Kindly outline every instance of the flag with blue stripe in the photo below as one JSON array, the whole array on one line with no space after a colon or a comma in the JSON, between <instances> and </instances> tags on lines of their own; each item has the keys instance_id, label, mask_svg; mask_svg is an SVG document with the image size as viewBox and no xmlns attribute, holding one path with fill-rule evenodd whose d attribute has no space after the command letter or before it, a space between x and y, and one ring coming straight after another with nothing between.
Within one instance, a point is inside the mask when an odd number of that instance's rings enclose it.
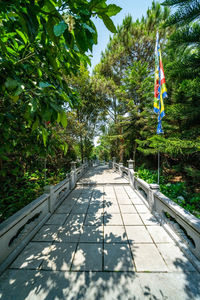
<instances>
[{"instance_id":1,"label":"flag with blue stripe","mask_svg":"<svg viewBox=\"0 0 200 300\"><path fill-rule=\"evenodd\" d=\"M156 41L155 52L155 71L154 90L154 112L158 114L158 121L157 134L163 133L161 120L165 115L164 107L164 103L163 99L167 96L167 92L165 82L165 78L163 66L162 61L161 52L159 42L159 35L157 31Z\"/></svg>"}]
</instances>

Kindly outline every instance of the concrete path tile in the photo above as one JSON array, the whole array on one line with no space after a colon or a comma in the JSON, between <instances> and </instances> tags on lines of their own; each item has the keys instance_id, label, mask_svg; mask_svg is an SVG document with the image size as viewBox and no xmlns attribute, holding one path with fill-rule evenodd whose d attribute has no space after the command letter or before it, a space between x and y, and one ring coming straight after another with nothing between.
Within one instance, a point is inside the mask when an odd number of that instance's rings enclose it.
<instances>
[{"instance_id":1,"label":"concrete path tile","mask_svg":"<svg viewBox=\"0 0 200 300\"><path fill-rule=\"evenodd\" d=\"M136 213L137 215L137 212L135 208L132 204L130 205L121 205L120 203L120 208L122 215L123 213L130 214Z\"/></svg>"},{"instance_id":2,"label":"concrete path tile","mask_svg":"<svg viewBox=\"0 0 200 300\"><path fill-rule=\"evenodd\" d=\"M77 243L54 243L56 244L52 245L48 254L44 259L44 260L41 266L41 269L46 270L58 270L65 271L70 270L71 264L72 264L72 260L74 256Z\"/></svg>"},{"instance_id":3,"label":"concrete path tile","mask_svg":"<svg viewBox=\"0 0 200 300\"><path fill-rule=\"evenodd\" d=\"M37 300L37 296L38 297L42 296L41 294L38 296L38 293L37 293L39 285L37 275L40 271L32 270L8 270L4 272L3 276L1 276L0 281L0 299L3 300L12 300L10 299L19 300L25 299L28 300ZM44 289L46 285L42 283L42 288L44 285Z\"/></svg>"},{"instance_id":4,"label":"concrete path tile","mask_svg":"<svg viewBox=\"0 0 200 300\"><path fill-rule=\"evenodd\" d=\"M68 204L68 205L72 203L75 203L81 194L81 190L75 189L67 196L67 198L62 202L61 206L62 204L64 205Z\"/></svg>"},{"instance_id":5,"label":"concrete path tile","mask_svg":"<svg viewBox=\"0 0 200 300\"><path fill-rule=\"evenodd\" d=\"M91 226L99 226L103 225L103 214L99 213L90 214L88 213L85 220L84 225Z\"/></svg>"},{"instance_id":6,"label":"concrete path tile","mask_svg":"<svg viewBox=\"0 0 200 300\"><path fill-rule=\"evenodd\" d=\"M75 204L75 203L71 204L61 204L57 209L55 212L55 213L60 214L66 214L70 213L72 209Z\"/></svg>"},{"instance_id":7,"label":"concrete path tile","mask_svg":"<svg viewBox=\"0 0 200 300\"><path fill-rule=\"evenodd\" d=\"M125 226L128 237L128 240L132 243L153 243L153 242L148 232L145 227L146 226Z\"/></svg>"},{"instance_id":8,"label":"concrete path tile","mask_svg":"<svg viewBox=\"0 0 200 300\"><path fill-rule=\"evenodd\" d=\"M70 214L53 214L47 221L45 224L61 225L63 225L69 215Z\"/></svg>"},{"instance_id":9,"label":"concrete path tile","mask_svg":"<svg viewBox=\"0 0 200 300\"><path fill-rule=\"evenodd\" d=\"M105 210L106 207L113 206L118 206L118 204L117 199L106 199L108 200L104 200L103 203L103 207Z\"/></svg>"},{"instance_id":10,"label":"concrete path tile","mask_svg":"<svg viewBox=\"0 0 200 300\"><path fill-rule=\"evenodd\" d=\"M98 243L102 243L103 241L103 225L101 226L84 226L81 232L80 241L78 242L83 242Z\"/></svg>"},{"instance_id":11,"label":"concrete path tile","mask_svg":"<svg viewBox=\"0 0 200 300\"><path fill-rule=\"evenodd\" d=\"M116 199L116 196L113 189L113 192L106 192L106 190L104 191L103 200L112 199L116 200L114 199Z\"/></svg>"},{"instance_id":12,"label":"concrete path tile","mask_svg":"<svg viewBox=\"0 0 200 300\"><path fill-rule=\"evenodd\" d=\"M125 190L129 197L130 198L132 199L133 198L137 197L137 195L133 189L132 190L131 186L124 186L124 190Z\"/></svg>"},{"instance_id":13,"label":"concrete path tile","mask_svg":"<svg viewBox=\"0 0 200 300\"><path fill-rule=\"evenodd\" d=\"M76 202L77 205L82 205L83 204L84 205L89 204L91 200L91 196L80 196Z\"/></svg>"},{"instance_id":14,"label":"concrete path tile","mask_svg":"<svg viewBox=\"0 0 200 300\"><path fill-rule=\"evenodd\" d=\"M103 213L103 204L104 203L100 202L94 201L96 202L91 202L88 209L87 213L91 214L96 213Z\"/></svg>"},{"instance_id":15,"label":"concrete path tile","mask_svg":"<svg viewBox=\"0 0 200 300\"><path fill-rule=\"evenodd\" d=\"M99 198L96 198L92 197L90 201L90 205L91 204L95 205L93 204L100 204L98 205L102 204L103 200L103 197Z\"/></svg>"},{"instance_id":16,"label":"concrete path tile","mask_svg":"<svg viewBox=\"0 0 200 300\"><path fill-rule=\"evenodd\" d=\"M65 223L64 226L76 226L76 228L81 228L83 224L86 214L70 214Z\"/></svg>"},{"instance_id":17,"label":"concrete path tile","mask_svg":"<svg viewBox=\"0 0 200 300\"><path fill-rule=\"evenodd\" d=\"M104 226L104 243L127 243L127 237L124 226Z\"/></svg>"},{"instance_id":18,"label":"concrete path tile","mask_svg":"<svg viewBox=\"0 0 200 300\"><path fill-rule=\"evenodd\" d=\"M91 193L88 193L88 191L84 194L82 193L78 199L77 202L77 204L88 204L90 202L91 198Z\"/></svg>"},{"instance_id":19,"label":"concrete path tile","mask_svg":"<svg viewBox=\"0 0 200 300\"><path fill-rule=\"evenodd\" d=\"M173 243L173 241L162 226L147 226L147 230L148 230L155 243Z\"/></svg>"},{"instance_id":20,"label":"concrete path tile","mask_svg":"<svg viewBox=\"0 0 200 300\"><path fill-rule=\"evenodd\" d=\"M92 198L90 202L90 205L102 205L103 201L102 199L94 199Z\"/></svg>"},{"instance_id":21,"label":"concrete path tile","mask_svg":"<svg viewBox=\"0 0 200 300\"><path fill-rule=\"evenodd\" d=\"M140 299L154 299L165 300L163 299L170 300L187 300L192 299L196 300L200 299L200 282L198 278L200 278L197 274L193 277L192 273L187 274L173 273L141 273L137 275L140 282L140 285L143 291L144 298Z\"/></svg>"},{"instance_id":22,"label":"concrete path tile","mask_svg":"<svg viewBox=\"0 0 200 300\"><path fill-rule=\"evenodd\" d=\"M119 225L123 225L122 219L120 214L109 214L105 213L104 216L104 226Z\"/></svg>"},{"instance_id":23,"label":"concrete path tile","mask_svg":"<svg viewBox=\"0 0 200 300\"><path fill-rule=\"evenodd\" d=\"M128 198L118 198L118 202L121 206L121 204L124 205L122 204L127 205L131 205L132 203L130 199Z\"/></svg>"},{"instance_id":24,"label":"concrete path tile","mask_svg":"<svg viewBox=\"0 0 200 300\"><path fill-rule=\"evenodd\" d=\"M87 212L87 214L103 214L103 208L99 206L93 207L95 206L89 206L89 208Z\"/></svg>"},{"instance_id":25,"label":"concrete path tile","mask_svg":"<svg viewBox=\"0 0 200 300\"><path fill-rule=\"evenodd\" d=\"M175 272L179 271L182 272L193 271L197 271L183 253L176 245L172 244L157 244L157 246L168 267L171 272Z\"/></svg>"},{"instance_id":26,"label":"concrete path tile","mask_svg":"<svg viewBox=\"0 0 200 300\"><path fill-rule=\"evenodd\" d=\"M113 213L120 214L119 206L117 205L115 205L111 204L111 205L107 203L106 202L104 209L104 213L112 214Z\"/></svg>"},{"instance_id":27,"label":"concrete path tile","mask_svg":"<svg viewBox=\"0 0 200 300\"><path fill-rule=\"evenodd\" d=\"M138 213L142 214L145 213L150 213L149 209L144 205L135 205L135 207Z\"/></svg>"},{"instance_id":28,"label":"concrete path tile","mask_svg":"<svg viewBox=\"0 0 200 300\"><path fill-rule=\"evenodd\" d=\"M138 197L140 196L136 196L136 198L132 198L131 200L132 204L137 205L144 205L143 201Z\"/></svg>"},{"instance_id":29,"label":"concrete path tile","mask_svg":"<svg viewBox=\"0 0 200 300\"><path fill-rule=\"evenodd\" d=\"M52 243L40 242L30 242L25 248L11 265L10 268L26 269L38 269L41 264L43 260L48 254L50 251Z\"/></svg>"},{"instance_id":30,"label":"concrete path tile","mask_svg":"<svg viewBox=\"0 0 200 300\"><path fill-rule=\"evenodd\" d=\"M111 271L134 271L135 269L134 267L130 249L128 244L105 244L104 247L104 270Z\"/></svg>"},{"instance_id":31,"label":"concrete path tile","mask_svg":"<svg viewBox=\"0 0 200 300\"><path fill-rule=\"evenodd\" d=\"M60 226L56 225L44 225L35 236L34 235L33 241L41 241L46 242L57 241L58 239L58 235L60 228Z\"/></svg>"},{"instance_id":32,"label":"concrete path tile","mask_svg":"<svg viewBox=\"0 0 200 300\"><path fill-rule=\"evenodd\" d=\"M152 215L154 214L148 213L144 214L142 213L141 212L140 217L145 225L154 226L158 226L160 224L157 219Z\"/></svg>"},{"instance_id":33,"label":"concrete path tile","mask_svg":"<svg viewBox=\"0 0 200 300\"><path fill-rule=\"evenodd\" d=\"M141 219L138 214L127 214L123 213L122 216L124 223L124 225L143 225L143 223Z\"/></svg>"},{"instance_id":34,"label":"concrete path tile","mask_svg":"<svg viewBox=\"0 0 200 300\"><path fill-rule=\"evenodd\" d=\"M75 255L72 266L72 270L76 270L93 271L101 271L102 269L102 244L97 244L91 243L93 244L85 243L80 243L76 252Z\"/></svg>"},{"instance_id":35,"label":"concrete path tile","mask_svg":"<svg viewBox=\"0 0 200 300\"><path fill-rule=\"evenodd\" d=\"M114 193L109 195L104 194L103 200L105 201L116 202L117 202L117 199Z\"/></svg>"},{"instance_id":36,"label":"concrete path tile","mask_svg":"<svg viewBox=\"0 0 200 300\"><path fill-rule=\"evenodd\" d=\"M89 205L88 203L86 204L76 204L73 208L71 212L71 214L82 214L86 213Z\"/></svg>"},{"instance_id":37,"label":"concrete path tile","mask_svg":"<svg viewBox=\"0 0 200 300\"><path fill-rule=\"evenodd\" d=\"M123 185L119 185L117 186L113 186L115 192L117 196L123 195L127 197L127 194L125 190Z\"/></svg>"},{"instance_id":38,"label":"concrete path tile","mask_svg":"<svg viewBox=\"0 0 200 300\"><path fill-rule=\"evenodd\" d=\"M131 244L131 249L136 267L136 270L139 271L148 272L146 271L153 272L158 271L162 272L164 271L168 271L168 269L156 246L153 244L133 244L132 246Z\"/></svg>"},{"instance_id":39,"label":"concrete path tile","mask_svg":"<svg viewBox=\"0 0 200 300\"><path fill-rule=\"evenodd\" d=\"M102 201L103 199L104 194L103 189L103 187L97 187L95 191L94 189L92 196L91 201L93 201L97 200Z\"/></svg>"},{"instance_id":40,"label":"concrete path tile","mask_svg":"<svg viewBox=\"0 0 200 300\"><path fill-rule=\"evenodd\" d=\"M144 299L144 294L141 288L138 276L133 272L116 272L118 271L111 272L108 271L104 272L96 272L96 276L94 272L87 272L86 278L82 285L84 285L87 292L86 292L81 300L85 299L92 300L140 300ZM80 295L79 298L74 296L73 300L80 300Z\"/></svg>"},{"instance_id":41,"label":"concrete path tile","mask_svg":"<svg viewBox=\"0 0 200 300\"><path fill-rule=\"evenodd\" d=\"M89 187L87 190L86 190L79 196L78 201L82 203L87 202L89 202L91 200L92 196L92 190L91 192Z\"/></svg>"},{"instance_id":42,"label":"concrete path tile","mask_svg":"<svg viewBox=\"0 0 200 300\"><path fill-rule=\"evenodd\" d=\"M71 194L69 194L65 200L60 204L66 206L68 206L66 205L70 206L74 205L77 201L81 193L80 190L78 193L74 194L73 192L77 191L75 190L73 190Z\"/></svg>"},{"instance_id":43,"label":"concrete path tile","mask_svg":"<svg viewBox=\"0 0 200 300\"><path fill-rule=\"evenodd\" d=\"M80 235L82 231L82 226L72 225L71 226L67 226L65 227L59 232L57 241L63 243L61 242L68 243L77 243L79 241Z\"/></svg>"}]
</instances>

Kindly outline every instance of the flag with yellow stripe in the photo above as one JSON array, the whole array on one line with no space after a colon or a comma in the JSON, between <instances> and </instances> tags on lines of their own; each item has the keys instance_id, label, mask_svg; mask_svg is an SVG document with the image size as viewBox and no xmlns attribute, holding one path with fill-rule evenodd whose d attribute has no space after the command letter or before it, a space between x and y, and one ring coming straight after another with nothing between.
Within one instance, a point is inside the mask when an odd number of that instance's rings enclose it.
<instances>
[{"instance_id":1,"label":"flag with yellow stripe","mask_svg":"<svg viewBox=\"0 0 200 300\"><path fill-rule=\"evenodd\" d=\"M167 92L165 82L165 78L163 66L162 61L161 52L159 42L159 35L157 31L156 41L155 52L155 71L154 90L154 112L158 114L158 121L157 134L163 133L161 121L162 119L165 115L164 107L164 103L163 99L167 96Z\"/></svg>"}]
</instances>

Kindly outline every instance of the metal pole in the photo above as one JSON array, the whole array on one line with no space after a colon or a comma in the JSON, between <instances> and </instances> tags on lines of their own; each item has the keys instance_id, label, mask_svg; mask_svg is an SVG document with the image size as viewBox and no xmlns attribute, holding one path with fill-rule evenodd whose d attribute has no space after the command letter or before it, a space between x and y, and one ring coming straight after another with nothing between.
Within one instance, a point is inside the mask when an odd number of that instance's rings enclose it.
<instances>
[{"instance_id":1,"label":"metal pole","mask_svg":"<svg viewBox=\"0 0 200 300\"><path fill-rule=\"evenodd\" d=\"M160 152L158 149L158 184L159 186L160 176Z\"/></svg>"},{"instance_id":2,"label":"metal pole","mask_svg":"<svg viewBox=\"0 0 200 300\"><path fill-rule=\"evenodd\" d=\"M46 162L47 160L45 156L44 163L44 170L45 168L44 176L45 184L46 182Z\"/></svg>"}]
</instances>

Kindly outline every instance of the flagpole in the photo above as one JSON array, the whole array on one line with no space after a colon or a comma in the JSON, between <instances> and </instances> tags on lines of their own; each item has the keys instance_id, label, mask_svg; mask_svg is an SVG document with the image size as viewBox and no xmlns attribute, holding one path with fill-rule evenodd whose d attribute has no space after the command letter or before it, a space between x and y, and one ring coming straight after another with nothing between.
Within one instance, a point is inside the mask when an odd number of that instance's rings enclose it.
<instances>
[{"instance_id":1,"label":"flagpole","mask_svg":"<svg viewBox=\"0 0 200 300\"><path fill-rule=\"evenodd\" d=\"M160 152L158 149L158 184L159 186L160 178Z\"/></svg>"}]
</instances>

